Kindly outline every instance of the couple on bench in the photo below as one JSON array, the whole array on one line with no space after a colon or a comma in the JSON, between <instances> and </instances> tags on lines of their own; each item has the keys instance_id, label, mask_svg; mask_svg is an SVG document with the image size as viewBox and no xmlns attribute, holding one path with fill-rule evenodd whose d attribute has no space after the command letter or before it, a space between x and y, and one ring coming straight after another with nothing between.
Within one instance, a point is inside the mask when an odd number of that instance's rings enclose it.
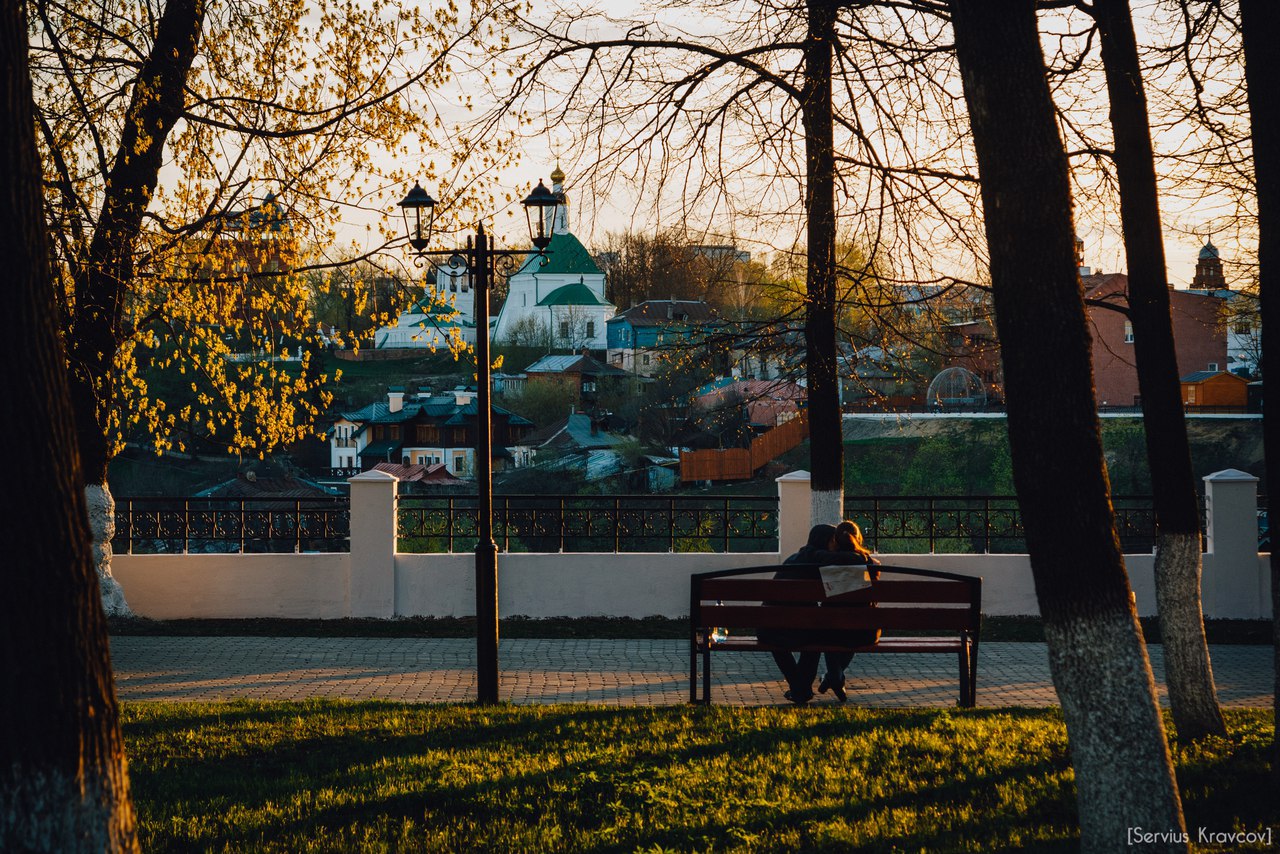
<instances>
[{"instance_id":1,"label":"couple on bench","mask_svg":"<svg viewBox=\"0 0 1280 854\"><path fill-rule=\"evenodd\" d=\"M811 529L806 545L785 560L783 565L797 565L791 569L781 569L773 577L784 579L820 579L819 567L831 565L867 565L872 568L879 563L865 546L859 527L853 521L844 521L838 525L818 524ZM798 659L790 652L776 651L772 654L789 687L784 696L792 703L803 705L814 697L813 682L816 677L820 655L825 657L826 671L817 689L820 694L830 689L840 703L847 701L844 672L853 658L853 652L798 652ZM757 634L760 641L781 646L829 643L842 646L860 646L877 643L880 630L813 631L761 628ZM875 579L879 572L869 567L870 578Z\"/></svg>"}]
</instances>

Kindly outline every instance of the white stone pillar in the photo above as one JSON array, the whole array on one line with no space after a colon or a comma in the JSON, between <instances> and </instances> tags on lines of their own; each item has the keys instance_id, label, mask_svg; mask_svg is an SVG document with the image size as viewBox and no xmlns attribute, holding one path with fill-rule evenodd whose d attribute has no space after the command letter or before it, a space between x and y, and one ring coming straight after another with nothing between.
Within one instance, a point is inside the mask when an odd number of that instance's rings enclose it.
<instances>
[{"instance_id":1,"label":"white stone pillar","mask_svg":"<svg viewBox=\"0 0 1280 854\"><path fill-rule=\"evenodd\" d=\"M811 476L808 471L800 470L776 478L778 489L779 505L778 526L780 559L784 559L799 550L807 542L811 515Z\"/></svg>"},{"instance_id":2,"label":"white stone pillar","mask_svg":"<svg viewBox=\"0 0 1280 854\"><path fill-rule=\"evenodd\" d=\"M395 562L397 523L396 513L398 478L386 472L369 471L350 478L350 570L348 578L348 612L350 617L372 617L387 618L395 616Z\"/></svg>"},{"instance_id":3,"label":"white stone pillar","mask_svg":"<svg viewBox=\"0 0 1280 854\"><path fill-rule=\"evenodd\" d=\"M1202 586L1203 606L1206 617L1255 619L1263 617L1264 597L1258 552L1257 497L1258 478L1240 470L1229 469L1204 476L1207 523L1207 548Z\"/></svg>"}]
</instances>

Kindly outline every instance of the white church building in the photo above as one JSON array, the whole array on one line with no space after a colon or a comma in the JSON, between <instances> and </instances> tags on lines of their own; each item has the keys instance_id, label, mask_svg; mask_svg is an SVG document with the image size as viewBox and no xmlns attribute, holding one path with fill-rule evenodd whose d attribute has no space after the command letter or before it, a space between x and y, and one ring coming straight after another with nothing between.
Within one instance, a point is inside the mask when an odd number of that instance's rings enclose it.
<instances>
[{"instance_id":1,"label":"white church building","mask_svg":"<svg viewBox=\"0 0 1280 854\"><path fill-rule=\"evenodd\" d=\"M491 340L498 344L547 344L557 349L580 350L584 348L603 350L607 347L606 323L617 311L605 298L605 276L581 242L569 231L569 207L564 191L565 174L557 167L551 175L552 190L562 201L548 230L553 235L545 257L531 252L516 273L510 277L508 296L491 325ZM423 297L399 316L396 323L376 330L374 349L395 348L443 349L456 339L471 346L476 341L475 292L463 256L457 255L428 277Z\"/></svg>"},{"instance_id":2,"label":"white church building","mask_svg":"<svg viewBox=\"0 0 1280 854\"><path fill-rule=\"evenodd\" d=\"M470 345L476 341L475 310L475 296L469 271L461 255L453 255L448 262L428 275L424 295L401 314L394 325L379 328L374 335L374 349L399 348L449 349L451 344L457 341Z\"/></svg>"},{"instance_id":3,"label":"white church building","mask_svg":"<svg viewBox=\"0 0 1280 854\"><path fill-rule=\"evenodd\" d=\"M509 281L508 295L497 317L492 339L497 343L529 343L534 340L545 341L558 349L580 350L584 348L603 350L607 347L606 322L616 314L616 308L605 298L605 276L584 246L570 231L568 202L564 192L565 174L558 168L551 174L552 191L563 200L549 229L552 235L546 258L532 253Z\"/></svg>"}]
</instances>

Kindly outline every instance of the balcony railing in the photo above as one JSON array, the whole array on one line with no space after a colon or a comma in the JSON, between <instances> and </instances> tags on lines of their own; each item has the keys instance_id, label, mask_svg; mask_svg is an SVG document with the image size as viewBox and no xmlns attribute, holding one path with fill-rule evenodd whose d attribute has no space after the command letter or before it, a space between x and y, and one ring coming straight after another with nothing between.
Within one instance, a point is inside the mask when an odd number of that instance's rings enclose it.
<instances>
[{"instance_id":1,"label":"balcony railing","mask_svg":"<svg viewBox=\"0 0 1280 854\"><path fill-rule=\"evenodd\" d=\"M163 553L223 553L344 552L350 549L350 512L347 498L267 499L161 498L119 498L116 503L116 534L111 543L116 553L142 554Z\"/></svg>"},{"instance_id":2,"label":"balcony railing","mask_svg":"<svg viewBox=\"0 0 1280 854\"><path fill-rule=\"evenodd\" d=\"M501 495L494 498L494 537L501 551L516 552L765 552L777 550L777 497L720 497L623 495L571 496ZM474 550L477 538L477 500L475 496L402 497L399 499L399 552L464 552Z\"/></svg>"}]
</instances>

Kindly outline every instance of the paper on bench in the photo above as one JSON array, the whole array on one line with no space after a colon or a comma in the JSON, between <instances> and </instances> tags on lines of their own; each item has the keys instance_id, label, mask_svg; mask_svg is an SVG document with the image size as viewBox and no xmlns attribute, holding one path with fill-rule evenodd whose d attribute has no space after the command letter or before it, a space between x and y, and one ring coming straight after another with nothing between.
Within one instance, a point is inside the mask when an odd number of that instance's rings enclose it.
<instances>
[{"instance_id":1,"label":"paper on bench","mask_svg":"<svg viewBox=\"0 0 1280 854\"><path fill-rule=\"evenodd\" d=\"M871 583L867 575L867 565L832 565L819 568L825 596L829 598L870 587Z\"/></svg>"}]
</instances>

